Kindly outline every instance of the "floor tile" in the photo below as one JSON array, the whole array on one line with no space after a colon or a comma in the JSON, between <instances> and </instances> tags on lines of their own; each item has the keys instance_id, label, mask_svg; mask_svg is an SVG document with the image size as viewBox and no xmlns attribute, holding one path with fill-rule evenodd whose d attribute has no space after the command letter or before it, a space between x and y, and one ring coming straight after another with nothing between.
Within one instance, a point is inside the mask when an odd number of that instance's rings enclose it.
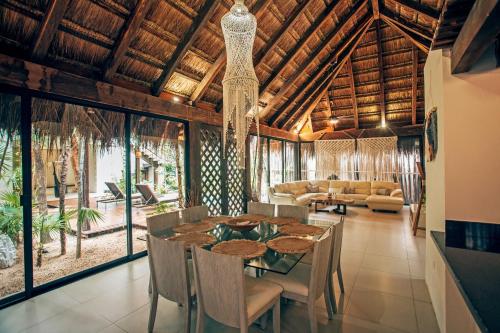
<instances>
[{"instance_id":1,"label":"floor tile","mask_svg":"<svg viewBox=\"0 0 500 333\"><path fill-rule=\"evenodd\" d=\"M410 273L409 268L408 260L405 258L399 258L383 256L366 253L362 262L362 267L389 273L404 275L409 276Z\"/></svg>"},{"instance_id":2,"label":"floor tile","mask_svg":"<svg viewBox=\"0 0 500 333\"><path fill-rule=\"evenodd\" d=\"M410 273L413 279L414 278L425 279L425 261L423 260L409 259L409 263Z\"/></svg>"},{"instance_id":3,"label":"floor tile","mask_svg":"<svg viewBox=\"0 0 500 333\"><path fill-rule=\"evenodd\" d=\"M395 295L412 298L412 292L410 280L408 276L393 274L369 269L361 268L359 272L354 286L354 290L370 290L388 293Z\"/></svg>"},{"instance_id":4,"label":"floor tile","mask_svg":"<svg viewBox=\"0 0 500 333\"><path fill-rule=\"evenodd\" d=\"M379 292L364 290L358 290L354 289L352 293L347 311L347 315L356 317L406 332L417 332L417 325L415 315L415 311L412 299Z\"/></svg>"},{"instance_id":5,"label":"floor tile","mask_svg":"<svg viewBox=\"0 0 500 333\"><path fill-rule=\"evenodd\" d=\"M431 301L430 297L426 283L424 279L417 279L411 278L411 282L413 293L413 297L416 301L417 300L430 303Z\"/></svg>"},{"instance_id":6,"label":"floor tile","mask_svg":"<svg viewBox=\"0 0 500 333\"><path fill-rule=\"evenodd\" d=\"M436 317L433 309L432 304L424 302L415 301L415 307L417 319L418 328L420 333L438 333L440 332Z\"/></svg>"}]
</instances>

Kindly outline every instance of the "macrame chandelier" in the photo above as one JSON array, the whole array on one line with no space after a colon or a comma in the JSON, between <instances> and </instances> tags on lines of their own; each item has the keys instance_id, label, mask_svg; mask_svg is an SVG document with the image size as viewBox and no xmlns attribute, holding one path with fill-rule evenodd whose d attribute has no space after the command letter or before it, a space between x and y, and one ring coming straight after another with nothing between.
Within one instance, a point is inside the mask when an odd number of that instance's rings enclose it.
<instances>
[{"instance_id":1,"label":"macrame chandelier","mask_svg":"<svg viewBox=\"0 0 500 333\"><path fill-rule=\"evenodd\" d=\"M257 26L255 18L244 4L244 0L235 0L235 4L231 7L230 11L222 17L221 22L226 48L227 60L226 69L223 81L223 146L225 150L228 131L234 136L240 168L244 168L245 152L245 142L252 122L255 118L258 136L258 105L259 91L258 82L253 65L252 52Z\"/></svg>"}]
</instances>

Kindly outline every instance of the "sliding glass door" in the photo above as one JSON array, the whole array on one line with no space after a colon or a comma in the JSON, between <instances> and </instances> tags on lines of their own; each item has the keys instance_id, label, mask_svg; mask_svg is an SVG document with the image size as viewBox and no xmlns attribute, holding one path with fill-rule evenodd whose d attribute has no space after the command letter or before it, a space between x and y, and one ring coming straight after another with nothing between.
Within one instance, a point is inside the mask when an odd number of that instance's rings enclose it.
<instances>
[{"instance_id":1,"label":"sliding glass door","mask_svg":"<svg viewBox=\"0 0 500 333\"><path fill-rule=\"evenodd\" d=\"M285 146L285 164L284 177L284 181L287 182L295 181L296 179L296 171L297 173L296 166L296 144L292 142L284 142Z\"/></svg>"},{"instance_id":2,"label":"sliding glass door","mask_svg":"<svg viewBox=\"0 0 500 333\"><path fill-rule=\"evenodd\" d=\"M283 175L283 160L284 156L283 151L283 142L276 140L270 140L269 146L270 154L270 186L273 186L277 184L283 183L284 180Z\"/></svg>"},{"instance_id":3,"label":"sliding glass door","mask_svg":"<svg viewBox=\"0 0 500 333\"><path fill-rule=\"evenodd\" d=\"M9 94L0 94L0 300L24 290L25 277L24 258L23 208L21 204L21 198L23 186L22 177L21 142L20 130L21 114L21 97Z\"/></svg>"}]
</instances>

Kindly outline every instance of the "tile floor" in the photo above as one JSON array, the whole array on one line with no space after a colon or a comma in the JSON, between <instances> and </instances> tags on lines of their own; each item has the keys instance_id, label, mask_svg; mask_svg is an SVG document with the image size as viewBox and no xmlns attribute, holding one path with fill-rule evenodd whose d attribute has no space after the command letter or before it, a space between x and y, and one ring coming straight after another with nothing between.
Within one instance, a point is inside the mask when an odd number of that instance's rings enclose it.
<instances>
[{"instance_id":1,"label":"tile floor","mask_svg":"<svg viewBox=\"0 0 500 333\"><path fill-rule=\"evenodd\" d=\"M401 214L373 213L364 207L349 208L345 226L341 261L345 284L345 293L341 295L336 285L336 294L340 309L333 320L328 321L323 301L319 301L319 332L369 333L395 332L430 333L439 331L424 279L425 237L412 237L409 224L407 206ZM147 291L149 273L147 259L143 258L82 280L0 311L0 333L29 332L70 332L74 333L81 332L146 332L149 308L149 299ZM183 332L182 310L174 303L160 299L154 332ZM282 304L281 321L281 332L308 332L307 310L304 306L294 303ZM207 319L205 332L238 332ZM320 213L310 216L319 219L330 220L339 216ZM262 332L259 326L252 325L250 332ZM269 322L265 332L272 332L272 326ZM193 315L192 331L194 332L196 315Z\"/></svg>"}]
</instances>

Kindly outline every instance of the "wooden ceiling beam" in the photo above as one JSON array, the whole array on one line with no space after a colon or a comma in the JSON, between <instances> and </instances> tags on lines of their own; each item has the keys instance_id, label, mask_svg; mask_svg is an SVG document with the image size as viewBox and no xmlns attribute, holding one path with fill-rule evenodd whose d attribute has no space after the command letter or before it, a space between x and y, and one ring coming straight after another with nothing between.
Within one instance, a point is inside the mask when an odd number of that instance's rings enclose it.
<instances>
[{"instance_id":1,"label":"wooden ceiling beam","mask_svg":"<svg viewBox=\"0 0 500 333\"><path fill-rule=\"evenodd\" d=\"M254 58L254 68L258 67L262 62L265 57L272 51L295 24L301 16L305 11L308 5L312 0L305 0L304 2L299 2L292 12L290 13L281 26L281 27L271 38L262 49L258 51Z\"/></svg>"},{"instance_id":2,"label":"wooden ceiling beam","mask_svg":"<svg viewBox=\"0 0 500 333\"><path fill-rule=\"evenodd\" d=\"M51 0L48 5L47 9L40 25L39 31L32 45L31 54L32 58L38 61L43 61L48 52L50 46L56 34L58 27L62 20L70 2L69 0Z\"/></svg>"},{"instance_id":3,"label":"wooden ceiling beam","mask_svg":"<svg viewBox=\"0 0 500 333\"><path fill-rule=\"evenodd\" d=\"M185 55L204 27L207 21L210 19L221 0L213 0L211 1L205 1L198 14L194 19L191 25L177 45L177 46L170 58L167 62L159 78L152 84L152 95L158 96L164 89L175 70L182 61Z\"/></svg>"},{"instance_id":4,"label":"wooden ceiling beam","mask_svg":"<svg viewBox=\"0 0 500 333\"><path fill-rule=\"evenodd\" d=\"M315 62L326 47L331 43L333 39L337 37L339 32L341 31L350 23L353 16L358 14L368 2L365 0L356 4L352 11L343 18L338 24L325 38L318 46L299 67L289 79L280 88L277 94L271 99L262 112L264 115L271 111L281 100L285 95L293 86L298 79L304 75L304 73L311 63ZM336 61L336 57L341 50L336 50L319 67L319 69L314 76L313 81L326 70L327 70L330 63ZM271 117L269 122L273 127L279 119L280 115L276 113ZM261 90L260 98L263 97L264 90ZM346 40L350 40L353 36L349 36Z\"/></svg>"},{"instance_id":5,"label":"wooden ceiling beam","mask_svg":"<svg viewBox=\"0 0 500 333\"><path fill-rule=\"evenodd\" d=\"M379 78L379 82L380 90L379 92L380 106L381 122L382 126L386 126L385 100L384 72L383 59L383 52L381 40L382 37L380 29L380 22L376 20L376 32L378 56Z\"/></svg>"},{"instance_id":6,"label":"wooden ceiling beam","mask_svg":"<svg viewBox=\"0 0 500 333\"><path fill-rule=\"evenodd\" d=\"M353 39L348 41L345 46L346 46L338 57L340 60L334 69L323 79L316 82L314 86L305 93L301 101L294 106L287 118L279 127L282 128L294 126L298 123L303 116L308 116L312 112L319 102L321 97L332 83L339 73L342 67L357 47L365 35L374 20L372 16L360 27L359 31ZM292 105L292 101L288 105ZM302 109L302 113L298 111Z\"/></svg>"},{"instance_id":7,"label":"wooden ceiling beam","mask_svg":"<svg viewBox=\"0 0 500 333\"><path fill-rule=\"evenodd\" d=\"M346 63L346 67L349 75L349 83L351 92L352 110L353 108L354 120L355 128L358 129L359 127L359 117L358 112L356 95L354 78L352 66L351 57L349 57Z\"/></svg>"},{"instance_id":8,"label":"wooden ceiling beam","mask_svg":"<svg viewBox=\"0 0 500 333\"><path fill-rule=\"evenodd\" d=\"M120 36L116 42L103 68L103 78L108 81L113 77L122 59L125 55L133 38L136 36L150 8L154 1L150 0L139 0L137 4L121 30Z\"/></svg>"},{"instance_id":9,"label":"wooden ceiling beam","mask_svg":"<svg viewBox=\"0 0 500 333\"><path fill-rule=\"evenodd\" d=\"M151 96L149 92L143 93L118 86L105 82L95 80L24 60L0 54L0 85L21 89L39 92L51 95L92 103L92 107L102 107L106 106L125 109L142 113L144 115L159 115L187 121L198 121L211 125L222 126L222 115L214 112L183 104L171 102L162 97ZM298 135L286 131L260 124L259 128L260 134L294 141L298 141ZM256 131L254 127L249 130L255 135Z\"/></svg>"},{"instance_id":10,"label":"wooden ceiling beam","mask_svg":"<svg viewBox=\"0 0 500 333\"><path fill-rule=\"evenodd\" d=\"M226 62L226 55L225 50L222 52L211 66L190 97L191 102L194 104L198 103L208 89L210 85L214 80L217 76L220 71L224 66ZM266 9L268 5L272 0L258 0L254 6L250 10L256 17L260 16L262 12Z\"/></svg>"},{"instance_id":11,"label":"wooden ceiling beam","mask_svg":"<svg viewBox=\"0 0 500 333\"><path fill-rule=\"evenodd\" d=\"M432 33L409 21L400 17L398 17L392 12L385 8L381 10L381 16L384 20L388 20L404 29L413 33L429 41L433 41L433 37Z\"/></svg>"},{"instance_id":12,"label":"wooden ceiling beam","mask_svg":"<svg viewBox=\"0 0 500 333\"><path fill-rule=\"evenodd\" d=\"M453 74L462 73L468 71L481 56L486 49L496 40L500 33L500 0L482 0L475 2L458 36L453 45L451 55L451 70Z\"/></svg>"},{"instance_id":13,"label":"wooden ceiling beam","mask_svg":"<svg viewBox=\"0 0 500 333\"><path fill-rule=\"evenodd\" d=\"M412 70L412 124L415 125L417 121L417 97L418 89L417 91L418 69L418 52L417 48L413 45L412 54L412 63L413 61Z\"/></svg>"},{"instance_id":14,"label":"wooden ceiling beam","mask_svg":"<svg viewBox=\"0 0 500 333\"><path fill-rule=\"evenodd\" d=\"M379 0L371 0L371 3L373 14L374 19L376 20L380 19L380 13L379 4Z\"/></svg>"},{"instance_id":15,"label":"wooden ceiling beam","mask_svg":"<svg viewBox=\"0 0 500 333\"><path fill-rule=\"evenodd\" d=\"M395 0L394 2L402 6L412 10L425 17L431 20L437 21L439 19L440 13L437 9L431 7L420 3L414 0Z\"/></svg>"},{"instance_id":16,"label":"wooden ceiling beam","mask_svg":"<svg viewBox=\"0 0 500 333\"><path fill-rule=\"evenodd\" d=\"M281 76L286 67L290 64L297 54L305 47L308 42L319 30L322 25L330 16L334 12L338 5L342 3L342 1L332 1L325 9L316 19L312 25L305 31L301 39L297 43L287 54L277 67L265 82L261 85L260 89L261 95L270 85L277 77ZM358 5L361 1L362 0L357 0Z\"/></svg>"},{"instance_id":17,"label":"wooden ceiling beam","mask_svg":"<svg viewBox=\"0 0 500 333\"><path fill-rule=\"evenodd\" d=\"M405 30L388 19L388 17L382 14L382 18L384 21L386 23L401 34L402 35L411 43L417 47L422 51L427 54L429 53L430 44L426 41L419 40L417 36L412 35L411 32L409 32Z\"/></svg>"}]
</instances>

